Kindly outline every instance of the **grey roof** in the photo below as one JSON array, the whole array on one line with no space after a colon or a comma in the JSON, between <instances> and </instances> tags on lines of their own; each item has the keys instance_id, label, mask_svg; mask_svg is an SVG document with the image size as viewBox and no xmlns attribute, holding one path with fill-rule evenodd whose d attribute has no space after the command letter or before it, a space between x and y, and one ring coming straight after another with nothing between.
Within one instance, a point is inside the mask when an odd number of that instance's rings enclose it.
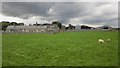
<instances>
[{"instance_id":1,"label":"grey roof","mask_svg":"<svg viewBox=\"0 0 120 68\"><path fill-rule=\"evenodd\" d=\"M104 25L97 28L103 28L106 27L111 28L113 27L106 25Z\"/></svg>"},{"instance_id":2,"label":"grey roof","mask_svg":"<svg viewBox=\"0 0 120 68\"><path fill-rule=\"evenodd\" d=\"M8 26L7 29L46 29L48 27L46 26Z\"/></svg>"},{"instance_id":3,"label":"grey roof","mask_svg":"<svg viewBox=\"0 0 120 68\"><path fill-rule=\"evenodd\" d=\"M15 29L15 26L9 26L5 29Z\"/></svg>"}]
</instances>

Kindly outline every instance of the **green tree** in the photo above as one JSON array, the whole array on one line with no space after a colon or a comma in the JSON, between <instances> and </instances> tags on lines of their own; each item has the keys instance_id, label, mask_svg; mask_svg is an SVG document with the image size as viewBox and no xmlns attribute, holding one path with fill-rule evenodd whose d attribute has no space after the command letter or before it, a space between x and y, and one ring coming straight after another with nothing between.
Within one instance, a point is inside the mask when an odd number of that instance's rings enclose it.
<instances>
[{"instance_id":1,"label":"green tree","mask_svg":"<svg viewBox=\"0 0 120 68\"><path fill-rule=\"evenodd\" d=\"M4 21L0 22L2 23L2 29L4 32L9 24L10 26L10 22Z\"/></svg>"},{"instance_id":2,"label":"green tree","mask_svg":"<svg viewBox=\"0 0 120 68\"><path fill-rule=\"evenodd\" d=\"M18 23L19 27L20 26L24 25L24 23Z\"/></svg>"},{"instance_id":3,"label":"green tree","mask_svg":"<svg viewBox=\"0 0 120 68\"><path fill-rule=\"evenodd\" d=\"M57 24L60 29L62 28L62 24L58 21L53 21L52 24Z\"/></svg>"},{"instance_id":4,"label":"green tree","mask_svg":"<svg viewBox=\"0 0 120 68\"><path fill-rule=\"evenodd\" d=\"M75 29L75 26L71 25L70 23L68 27L70 29Z\"/></svg>"},{"instance_id":5,"label":"green tree","mask_svg":"<svg viewBox=\"0 0 120 68\"><path fill-rule=\"evenodd\" d=\"M11 22L10 25L14 25L15 26L19 24L15 22Z\"/></svg>"}]
</instances>

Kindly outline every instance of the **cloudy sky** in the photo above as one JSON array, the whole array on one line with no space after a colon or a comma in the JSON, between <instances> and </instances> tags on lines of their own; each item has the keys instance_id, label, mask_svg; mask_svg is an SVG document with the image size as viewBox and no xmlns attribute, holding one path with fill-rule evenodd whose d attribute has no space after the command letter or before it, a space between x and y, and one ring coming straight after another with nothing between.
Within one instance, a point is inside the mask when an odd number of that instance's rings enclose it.
<instances>
[{"instance_id":1,"label":"cloudy sky","mask_svg":"<svg viewBox=\"0 0 120 68\"><path fill-rule=\"evenodd\" d=\"M63 24L67 26L68 24L79 25L89 25L95 27L103 25L108 25L113 27L117 27L118 25L118 3L116 2L3 2L2 5L2 13L0 13L0 21L8 21L12 22L14 21L20 23L18 22L22 22L26 24L32 24L37 22L38 23L51 23L53 21L59 21Z\"/></svg>"}]
</instances>

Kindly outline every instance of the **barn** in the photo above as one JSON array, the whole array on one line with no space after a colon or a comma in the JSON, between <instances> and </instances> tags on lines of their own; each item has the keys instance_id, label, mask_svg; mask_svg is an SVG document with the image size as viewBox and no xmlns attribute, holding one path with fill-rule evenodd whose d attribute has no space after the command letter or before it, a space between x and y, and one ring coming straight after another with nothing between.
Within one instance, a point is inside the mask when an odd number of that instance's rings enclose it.
<instances>
[{"instance_id":1,"label":"barn","mask_svg":"<svg viewBox=\"0 0 120 68\"><path fill-rule=\"evenodd\" d=\"M113 30L113 28L107 25L102 25L104 26L97 27L97 29L102 30Z\"/></svg>"}]
</instances>

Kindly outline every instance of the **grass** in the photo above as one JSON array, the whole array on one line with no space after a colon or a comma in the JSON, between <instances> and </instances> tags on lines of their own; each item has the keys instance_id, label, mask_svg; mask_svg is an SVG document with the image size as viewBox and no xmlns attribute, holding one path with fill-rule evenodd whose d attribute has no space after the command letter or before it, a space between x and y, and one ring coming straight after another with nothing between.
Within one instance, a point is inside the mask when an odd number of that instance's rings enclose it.
<instances>
[{"instance_id":1,"label":"grass","mask_svg":"<svg viewBox=\"0 0 120 68\"><path fill-rule=\"evenodd\" d=\"M94 32L90 31L92 32L67 32L55 34L3 34L2 41L3 47L2 45L3 51L3 66L117 66L118 64L118 33L116 32ZM103 44L99 44L98 42L98 38L101 38L105 40L105 43ZM111 39L111 42L106 42L107 37Z\"/></svg>"}]
</instances>

